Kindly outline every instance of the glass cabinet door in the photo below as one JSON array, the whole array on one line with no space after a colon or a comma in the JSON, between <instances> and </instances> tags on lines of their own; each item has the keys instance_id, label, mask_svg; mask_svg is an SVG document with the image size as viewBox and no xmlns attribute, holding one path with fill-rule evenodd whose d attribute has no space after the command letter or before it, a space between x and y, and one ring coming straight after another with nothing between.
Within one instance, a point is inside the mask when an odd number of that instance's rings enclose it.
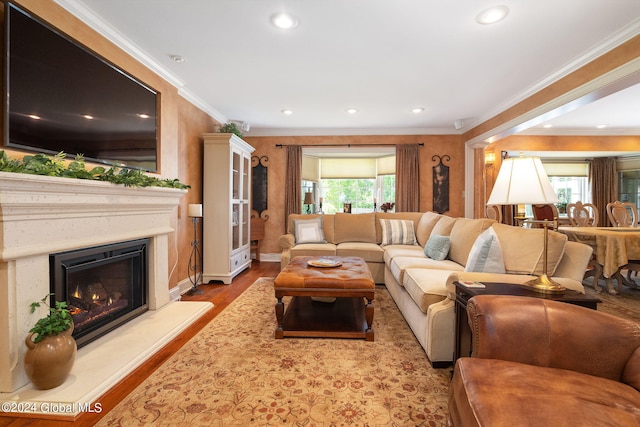
<instances>
[{"instance_id":1,"label":"glass cabinet door","mask_svg":"<svg viewBox=\"0 0 640 427\"><path fill-rule=\"evenodd\" d=\"M241 154L233 150L232 155L232 199L236 200L240 199L241 195L240 191L241 179L240 173L241 173Z\"/></svg>"},{"instance_id":2,"label":"glass cabinet door","mask_svg":"<svg viewBox=\"0 0 640 427\"><path fill-rule=\"evenodd\" d=\"M232 250L237 250L240 246L240 233L241 229L240 224L240 216L241 212L239 203L232 203L232 218L231 222L232 230Z\"/></svg>"}]
</instances>

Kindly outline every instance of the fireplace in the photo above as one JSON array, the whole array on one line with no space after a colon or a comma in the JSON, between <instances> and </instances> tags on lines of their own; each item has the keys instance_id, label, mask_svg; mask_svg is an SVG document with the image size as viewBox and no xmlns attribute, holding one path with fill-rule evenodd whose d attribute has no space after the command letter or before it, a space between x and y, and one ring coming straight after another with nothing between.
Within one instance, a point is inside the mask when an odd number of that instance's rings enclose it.
<instances>
[{"instance_id":1,"label":"fireplace","mask_svg":"<svg viewBox=\"0 0 640 427\"><path fill-rule=\"evenodd\" d=\"M79 348L83 346L147 311L147 291L148 287L147 260L147 249L149 245L149 238L98 246L52 254L50 256L50 286L53 301L66 301L72 315L74 323L73 335Z\"/></svg>"}]
</instances>

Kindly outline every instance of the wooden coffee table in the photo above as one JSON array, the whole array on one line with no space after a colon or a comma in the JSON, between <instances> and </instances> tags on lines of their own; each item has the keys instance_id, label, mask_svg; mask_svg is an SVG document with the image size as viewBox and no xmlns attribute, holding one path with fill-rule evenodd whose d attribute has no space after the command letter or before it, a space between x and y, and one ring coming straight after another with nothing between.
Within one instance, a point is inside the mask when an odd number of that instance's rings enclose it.
<instances>
[{"instance_id":1,"label":"wooden coffee table","mask_svg":"<svg viewBox=\"0 0 640 427\"><path fill-rule=\"evenodd\" d=\"M323 260L330 259L342 264L336 267L314 267L307 264L311 260L317 260L318 256L294 257L276 278L274 284L277 301L275 308L277 323L275 338L294 337L363 338L368 341L374 341L373 327L375 283L368 267L362 258L354 257L322 257ZM292 296L291 301L286 310L283 300L284 296ZM316 299L335 297L335 302L323 302Z\"/></svg>"}]
</instances>

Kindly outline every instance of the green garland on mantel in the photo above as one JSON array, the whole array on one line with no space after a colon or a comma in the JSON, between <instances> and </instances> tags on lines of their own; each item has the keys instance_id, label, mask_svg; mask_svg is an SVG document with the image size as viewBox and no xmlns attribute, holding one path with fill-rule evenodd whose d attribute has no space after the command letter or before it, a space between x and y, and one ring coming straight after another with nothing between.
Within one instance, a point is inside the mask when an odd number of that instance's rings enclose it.
<instances>
[{"instance_id":1,"label":"green garland on mantel","mask_svg":"<svg viewBox=\"0 0 640 427\"><path fill-rule=\"evenodd\" d=\"M26 155L22 160L16 159L10 159L3 149L0 153L0 171L49 176L104 181L129 187L161 187L166 188L189 189L189 185L183 184L177 179L161 179L147 175L141 170L122 168L116 165L106 169L99 165L87 171L83 155L76 155L75 160L65 163L66 154L61 152L54 156L48 156L44 154Z\"/></svg>"}]
</instances>

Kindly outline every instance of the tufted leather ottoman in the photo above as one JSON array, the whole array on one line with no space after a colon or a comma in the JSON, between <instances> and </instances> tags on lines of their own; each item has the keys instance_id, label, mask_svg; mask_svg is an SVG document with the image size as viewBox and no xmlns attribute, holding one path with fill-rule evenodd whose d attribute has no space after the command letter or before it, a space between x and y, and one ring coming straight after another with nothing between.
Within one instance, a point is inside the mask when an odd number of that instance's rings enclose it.
<instances>
[{"instance_id":1,"label":"tufted leather ottoman","mask_svg":"<svg viewBox=\"0 0 640 427\"><path fill-rule=\"evenodd\" d=\"M335 267L311 267L307 262L318 257L305 256L293 258L276 278L274 284L277 301L275 308L277 323L275 338L296 337L363 338L368 341L374 341L373 321L375 285L368 266L362 258L354 257L322 257L342 261L342 265ZM328 303L312 299L317 298L336 297L335 302ZM283 299L286 295L292 297L285 313L285 305Z\"/></svg>"}]
</instances>

